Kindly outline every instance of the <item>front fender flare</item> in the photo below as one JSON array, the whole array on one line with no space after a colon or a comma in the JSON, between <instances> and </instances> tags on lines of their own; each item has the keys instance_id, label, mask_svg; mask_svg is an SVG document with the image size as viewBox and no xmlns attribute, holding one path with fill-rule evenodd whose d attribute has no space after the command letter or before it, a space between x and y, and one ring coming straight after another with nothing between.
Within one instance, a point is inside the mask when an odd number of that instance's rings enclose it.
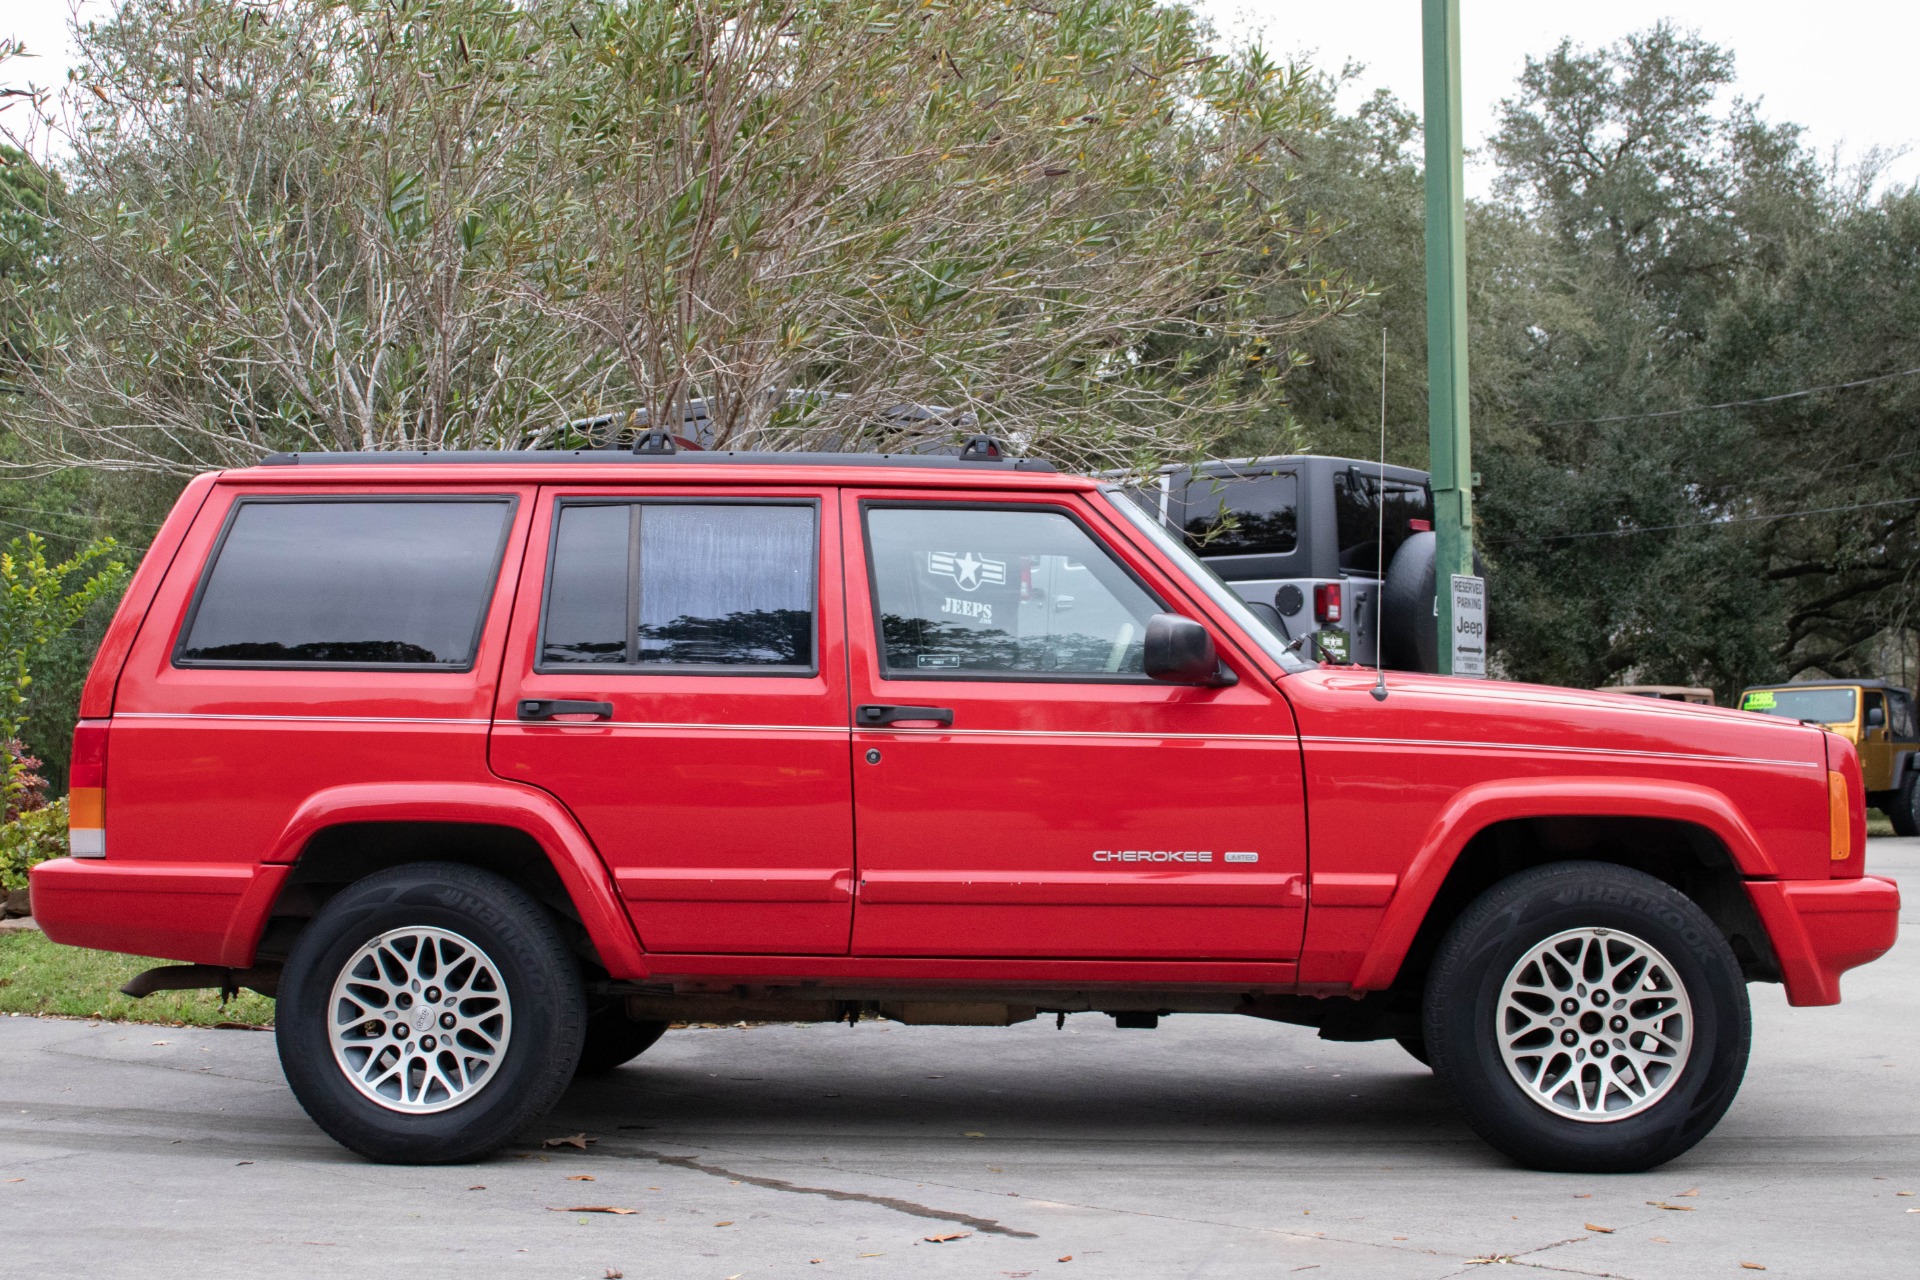
<instances>
[{"instance_id":1,"label":"front fender flare","mask_svg":"<svg viewBox=\"0 0 1920 1280\"><path fill-rule=\"evenodd\" d=\"M1774 863L1746 820L1722 793L1700 785L1664 779L1570 777L1495 780L1470 786L1455 794L1437 814L1387 906L1381 924L1352 981L1354 991L1379 990L1392 985L1412 943L1449 872L1472 837L1494 823L1523 818L1566 817L1622 817L1678 820L1707 829L1725 845L1743 877L1774 877Z\"/></svg>"},{"instance_id":2,"label":"front fender flare","mask_svg":"<svg viewBox=\"0 0 1920 1280\"><path fill-rule=\"evenodd\" d=\"M331 788L310 796L293 815L265 860L269 864L293 864L318 832L342 824L372 822L439 822L502 826L523 832L539 844L568 893L606 970L615 979L641 979L649 974L640 944L605 864L569 812L550 794L511 783L364 783ZM237 928L250 928L257 942L273 898L267 897L252 920L236 921Z\"/></svg>"}]
</instances>

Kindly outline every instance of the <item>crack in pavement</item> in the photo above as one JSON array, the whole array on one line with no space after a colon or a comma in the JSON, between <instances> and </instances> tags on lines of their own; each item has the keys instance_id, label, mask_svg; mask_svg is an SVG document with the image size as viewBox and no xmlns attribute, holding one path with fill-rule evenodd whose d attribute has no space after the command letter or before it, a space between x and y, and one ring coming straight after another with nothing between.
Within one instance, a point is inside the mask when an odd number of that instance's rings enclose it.
<instances>
[{"instance_id":1,"label":"crack in pavement","mask_svg":"<svg viewBox=\"0 0 1920 1280\"><path fill-rule=\"evenodd\" d=\"M871 1204L915 1217L956 1223L980 1232L1022 1239L1038 1239L1038 1235L1001 1225L998 1220L934 1208L901 1198L802 1185L786 1180L732 1171L717 1165L707 1165L690 1156L675 1156L642 1148L635 1148L628 1151L604 1151L596 1154L619 1159L648 1159L664 1165L693 1171L771 1190L818 1196L836 1201Z\"/></svg>"}]
</instances>

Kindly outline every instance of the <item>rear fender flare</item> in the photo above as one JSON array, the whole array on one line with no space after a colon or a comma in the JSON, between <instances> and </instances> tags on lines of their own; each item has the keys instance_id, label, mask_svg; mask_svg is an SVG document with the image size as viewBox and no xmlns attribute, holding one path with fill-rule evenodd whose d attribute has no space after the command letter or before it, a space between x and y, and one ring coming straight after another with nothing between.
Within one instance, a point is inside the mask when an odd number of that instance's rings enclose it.
<instances>
[{"instance_id":1,"label":"rear fender flare","mask_svg":"<svg viewBox=\"0 0 1920 1280\"><path fill-rule=\"evenodd\" d=\"M1670 819L1702 827L1722 841L1743 877L1772 878L1776 873L1774 864L1746 820L1722 793L1700 785L1669 780L1636 778L1547 777L1483 782L1457 792L1436 816L1391 898L1377 933L1353 980L1353 990L1380 990L1390 986L1451 869L1471 839L1490 825L1514 819L1556 817L1620 817Z\"/></svg>"},{"instance_id":2,"label":"rear fender flare","mask_svg":"<svg viewBox=\"0 0 1920 1280\"><path fill-rule=\"evenodd\" d=\"M604 862L567 810L547 793L505 784L437 783L348 785L318 792L301 804L266 859L269 864L293 864L320 831L345 824L368 822L439 822L502 826L523 832L539 845L568 893L603 964L613 979L638 979L648 975L643 951ZM258 940L273 898L266 897L253 920L238 922Z\"/></svg>"}]
</instances>

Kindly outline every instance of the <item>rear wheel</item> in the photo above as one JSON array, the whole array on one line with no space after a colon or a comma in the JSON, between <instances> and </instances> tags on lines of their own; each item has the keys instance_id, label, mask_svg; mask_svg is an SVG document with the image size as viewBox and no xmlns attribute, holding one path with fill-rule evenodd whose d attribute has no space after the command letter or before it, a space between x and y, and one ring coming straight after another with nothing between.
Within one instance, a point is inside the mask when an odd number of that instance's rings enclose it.
<instances>
[{"instance_id":1,"label":"rear wheel","mask_svg":"<svg viewBox=\"0 0 1920 1280\"><path fill-rule=\"evenodd\" d=\"M1631 1172L1654 1168L1691 1148L1712 1129L1730 1105L1744 1075L1750 1039L1750 1015L1743 978L1727 941L1695 903L1652 876L1609 864L1572 861L1517 874L1486 891L1452 926L1429 973L1423 1021L1433 1067L1477 1133L1514 1159L1535 1168L1571 1172Z\"/></svg>"},{"instance_id":2,"label":"rear wheel","mask_svg":"<svg viewBox=\"0 0 1920 1280\"><path fill-rule=\"evenodd\" d=\"M453 1163L475 1159L499 1147L551 1108L574 1075L587 1018L580 972L549 913L511 882L491 873L458 864L420 863L384 871L352 885L332 898L297 939L283 972L276 1018L276 1038L284 1072L297 1098L316 1124L343 1145L373 1160L394 1163Z\"/></svg>"},{"instance_id":3,"label":"rear wheel","mask_svg":"<svg viewBox=\"0 0 1920 1280\"><path fill-rule=\"evenodd\" d=\"M592 1012L587 1020L584 1044L576 1074L583 1076L600 1075L615 1069L649 1049L663 1036L669 1025L666 1021L637 1021L627 1017L621 1003L617 1001Z\"/></svg>"},{"instance_id":4,"label":"rear wheel","mask_svg":"<svg viewBox=\"0 0 1920 1280\"><path fill-rule=\"evenodd\" d=\"M1414 1034L1395 1037L1396 1043L1421 1065L1431 1067L1431 1059L1423 1035Z\"/></svg>"}]
</instances>

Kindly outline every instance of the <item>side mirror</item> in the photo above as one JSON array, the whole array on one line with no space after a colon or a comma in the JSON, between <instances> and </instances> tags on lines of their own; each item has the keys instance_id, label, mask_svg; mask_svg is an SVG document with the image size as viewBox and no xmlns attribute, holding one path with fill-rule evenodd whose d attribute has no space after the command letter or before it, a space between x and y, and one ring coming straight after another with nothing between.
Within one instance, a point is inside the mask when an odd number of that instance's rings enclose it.
<instances>
[{"instance_id":1,"label":"side mirror","mask_svg":"<svg viewBox=\"0 0 1920 1280\"><path fill-rule=\"evenodd\" d=\"M1150 678L1171 683L1212 686L1233 682L1229 673L1223 672L1210 633L1200 623L1178 615L1158 613L1148 621L1144 639L1143 668Z\"/></svg>"},{"instance_id":2,"label":"side mirror","mask_svg":"<svg viewBox=\"0 0 1920 1280\"><path fill-rule=\"evenodd\" d=\"M1878 703L1868 706L1866 711L1865 726L1869 729L1878 729L1884 727L1886 719L1884 707ZM1150 624L1149 638L1152 634Z\"/></svg>"}]
</instances>

